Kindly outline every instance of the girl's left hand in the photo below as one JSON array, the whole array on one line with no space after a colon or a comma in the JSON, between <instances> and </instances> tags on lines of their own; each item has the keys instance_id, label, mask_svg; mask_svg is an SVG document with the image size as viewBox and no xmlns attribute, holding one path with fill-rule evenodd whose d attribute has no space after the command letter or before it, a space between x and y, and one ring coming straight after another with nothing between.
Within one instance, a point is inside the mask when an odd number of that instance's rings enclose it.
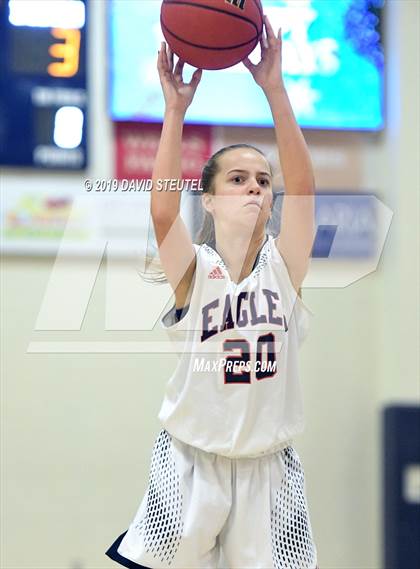
<instances>
[{"instance_id":1,"label":"girl's left hand","mask_svg":"<svg viewBox=\"0 0 420 569\"><path fill-rule=\"evenodd\" d=\"M243 60L243 63L251 73L257 84L265 91L267 91L273 88L283 87L282 68L282 46L281 27L276 36L267 16L264 16L264 25L266 33L266 38L262 32L260 43L261 47L261 61L256 65L252 63L248 57Z\"/></svg>"}]
</instances>

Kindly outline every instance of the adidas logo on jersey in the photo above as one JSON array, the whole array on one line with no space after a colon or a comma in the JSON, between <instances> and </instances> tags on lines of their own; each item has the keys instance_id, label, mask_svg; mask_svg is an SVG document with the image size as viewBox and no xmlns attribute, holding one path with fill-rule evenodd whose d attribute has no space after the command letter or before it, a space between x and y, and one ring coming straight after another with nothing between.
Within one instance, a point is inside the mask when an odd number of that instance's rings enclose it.
<instances>
[{"instance_id":1,"label":"adidas logo on jersey","mask_svg":"<svg viewBox=\"0 0 420 569\"><path fill-rule=\"evenodd\" d=\"M221 269L219 266L217 266L208 274L208 278L211 279L221 279L225 278Z\"/></svg>"}]
</instances>

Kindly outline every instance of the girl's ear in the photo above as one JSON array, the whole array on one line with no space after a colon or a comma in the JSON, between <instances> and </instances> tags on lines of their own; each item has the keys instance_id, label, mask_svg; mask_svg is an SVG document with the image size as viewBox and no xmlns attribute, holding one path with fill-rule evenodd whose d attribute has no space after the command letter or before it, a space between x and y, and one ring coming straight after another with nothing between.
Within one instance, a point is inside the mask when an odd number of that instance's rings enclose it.
<instances>
[{"instance_id":1,"label":"girl's ear","mask_svg":"<svg viewBox=\"0 0 420 569\"><path fill-rule=\"evenodd\" d=\"M209 213L211 213L213 210L213 205L211 197L212 196L208 193L204 193L202 196L202 205L205 210Z\"/></svg>"}]
</instances>

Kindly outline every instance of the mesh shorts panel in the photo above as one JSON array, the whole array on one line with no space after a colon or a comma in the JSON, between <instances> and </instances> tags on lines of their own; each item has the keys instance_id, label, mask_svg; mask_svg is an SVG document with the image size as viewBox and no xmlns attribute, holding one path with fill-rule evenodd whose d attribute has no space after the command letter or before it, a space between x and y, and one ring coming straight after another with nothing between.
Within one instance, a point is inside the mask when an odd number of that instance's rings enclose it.
<instances>
[{"instance_id":1,"label":"mesh shorts panel","mask_svg":"<svg viewBox=\"0 0 420 569\"><path fill-rule=\"evenodd\" d=\"M171 452L171 439L168 432L162 429L153 448L149 478L149 484L147 494L147 507L143 519L135 526L143 536L146 551L152 553L162 562L166 562L170 565L179 547L183 529L182 512L182 495L180 489L179 477L176 472L175 465Z\"/></svg>"},{"instance_id":2,"label":"mesh shorts panel","mask_svg":"<svg viewBox=\"0 0 420 569\"><path fill-rule=\"evenodd\" d=\"M314 545L305 495L304 480L304 472L298 456L293 447L287 447L283 452L285 464L285 474L280 487L275 492L275 502L271 514L271 523L273 562L275 569L300 569L313 567L316 559L316 551Z\"/></svg>"}]
</instances>

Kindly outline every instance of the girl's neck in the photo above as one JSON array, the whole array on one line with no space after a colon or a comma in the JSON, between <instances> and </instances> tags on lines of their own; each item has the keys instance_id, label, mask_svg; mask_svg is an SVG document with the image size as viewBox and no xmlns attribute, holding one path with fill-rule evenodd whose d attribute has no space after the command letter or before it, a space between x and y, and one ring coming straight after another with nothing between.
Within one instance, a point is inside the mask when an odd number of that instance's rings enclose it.
<instances>
[{"instance_id":1,"label":"girl's neck","mask_svg":"<svg viewBox=\"0 0 420 569\"><path fill-rule=\"evenodd\" d=\"M240 282L252 272L258 253L264 245L267 237L265 231L257 235L253 234L251 237L238 235L232 236L217 235L215 241L215 249L222 259L228 270L231 278L236 283Z\"/></svg>"}]
</instances>

